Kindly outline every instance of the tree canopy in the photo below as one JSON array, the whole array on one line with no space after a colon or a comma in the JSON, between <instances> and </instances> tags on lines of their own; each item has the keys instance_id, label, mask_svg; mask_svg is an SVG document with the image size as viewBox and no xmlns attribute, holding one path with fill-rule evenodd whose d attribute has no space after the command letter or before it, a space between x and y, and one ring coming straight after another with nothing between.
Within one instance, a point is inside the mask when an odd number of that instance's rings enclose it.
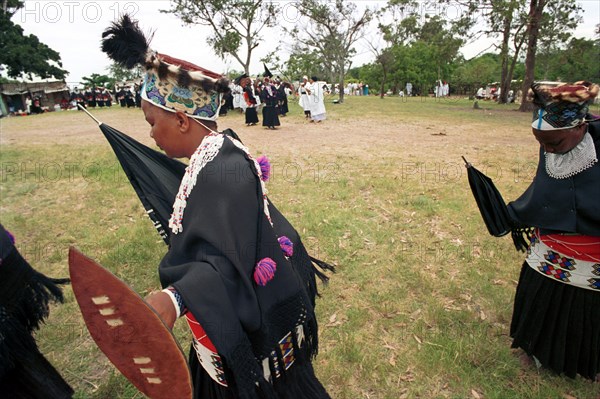
<instances>
[{"instance_id":1,"label":"tree canopy","mask_svg":"<svg viewBox=\"0 0 600 399\"><path fill-rule=\"evenodd\" d=\"M42 78L50 78L63 79L68 72L62 68L60 54L41 42L35 35L25 35L23 29L18 25L11 21L11 19L15 12L25 4L21 1L13 0L5 0L0 15L0 49L0 65L4 65L7 69L8 76L12 78L20 78L26 76L31 78L34 74Z\"/></svg>"},{"instance_id":2,"label":"tree canopy","mask_svg":"<svg viewBox=\"0 0 600 399\"><path fill-rule=\"evenodd\" d=\"M237 60L248 75L253 52L263 40L261 33L265 27L273 27L276 22L275 18L278 8L275 2L260 0L171 0L172 8L163 12L173 13L177 16L186 24L198 24L212 27L212 34L209 38L209 43L218 56L224 59L229 56Z\"/></svg>"},{"instance_id":3,"label":"tree canopy","mask_svg":"<svg viewBox=\"0 0 600 399\"><path fill-rule=\"evenodd\" d=\"M360 11L355 3L338 0L333 1L319 0L301 0L295 4L301 16L305 17L305 22L297 23L293 28L285 29L286 34L296 43L296 49L299 54L318 56L321 64L328 73L330 80L339 84L341 89L344 85L344 77L351 64L351 58L356 52L354 46L358 40L363 37L363 33L373 16L372 10L367 7ZM340 90L340 102L343 102L344 91ZM307 73L314 74L313 70L308 70Z\"/></svg>"}]
</instances>

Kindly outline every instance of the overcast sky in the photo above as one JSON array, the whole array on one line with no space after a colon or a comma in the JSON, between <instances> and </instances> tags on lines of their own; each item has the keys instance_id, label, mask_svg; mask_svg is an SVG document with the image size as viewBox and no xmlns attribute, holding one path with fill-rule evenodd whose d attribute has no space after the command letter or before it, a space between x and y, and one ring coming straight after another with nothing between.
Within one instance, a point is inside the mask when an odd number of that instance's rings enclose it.
<instances>
[{"instance_id":1,"label":"overcast sky","mask_svg":"<svg viewBox=\"0 0 600 399\"><path fill-rule=\"evenodd\" d=\"M44 43L60 53L64 69L68 70L69 74L66 79L69 84L78 83L83 76L88 76L93 73L104 74L110 62L100 49L100 39L102 31L120 14L127 11L140 21L140 25L145 31L154 30L155 34L150 47L160 52L184 59L217 72L226 72L232 70L243 70L235 59L223 60L217 57L205 42L210 33L209 28L197 25L191 27L183 25L175 15L160 13L159 10L169 9L169 1L157 0L131 1L101 0L92 1L74 0L41 0L35 1L25 0L25 6L13 18L14 22L22 26L26 34L34 34ZM585 22L574 32L577 37L593 38L596 24L600 23L600 0L582 0L578 2L584 10L583 17ZM254 51L251 73L259 73L262 69L259 59L271 51L281 40L281 31L274 28L263 31L263 36L267 39ZM451 19L461 12L459 8L453 6L442 9L437 2L422 3L421 14L441 13ZM292 24L298 21L299 16L292 1L279 1L281 8L280 23ZM372 61L374 57L365 43L358 43L356 47L358 52L353 61L355 67ZM475 56L490 45L491 40L482 40L465 47L462 51L466 59ZM360 6L376 6L380 1L359 1ZM376 33L373 26L371 37Z\"/></svg>"}]
</instances>

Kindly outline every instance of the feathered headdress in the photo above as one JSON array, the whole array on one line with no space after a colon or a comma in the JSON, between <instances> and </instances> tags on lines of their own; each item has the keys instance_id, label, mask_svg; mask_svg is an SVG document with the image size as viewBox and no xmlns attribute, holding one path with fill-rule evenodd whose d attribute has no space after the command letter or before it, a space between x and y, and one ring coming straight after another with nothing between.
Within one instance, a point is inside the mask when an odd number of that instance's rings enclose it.
<instances>
[{"instance_id":1,"label":"feathered headdress","mask_svg":"<svg viewBox=\"0 0 600 399\"><path fill-rule=\"evenodd\" d=\"M562 84L557 86L553 86L534 82L531 87L528 93L528 100L534 103L537 107L533 114L533 118L532 127L539 130L555 130L572 128L577 126L584 122L589 109L589 103L592 102L599 92L600 87L596 84L585 81L579 81L572 84Z\"/></svg>"},{"instance_id":2,"label":"feathered headdress","mask_svg":"<svg viewBox=\"0 0 600 399\"><path fill-rule=\"evenodd\" d=\"M172 112L182 111L197 119L216 120L218 116L223 94L229 91L228 81L219 74L183 60L159 53L150 49L150 41L152 37L148 38L139 27L138 23L125 14L117 22L113 22L102 34L102 51L118 64L129 69L141 64L146 70L142 94L142 98L162 108Z\"/></svg>"}]
</instances>

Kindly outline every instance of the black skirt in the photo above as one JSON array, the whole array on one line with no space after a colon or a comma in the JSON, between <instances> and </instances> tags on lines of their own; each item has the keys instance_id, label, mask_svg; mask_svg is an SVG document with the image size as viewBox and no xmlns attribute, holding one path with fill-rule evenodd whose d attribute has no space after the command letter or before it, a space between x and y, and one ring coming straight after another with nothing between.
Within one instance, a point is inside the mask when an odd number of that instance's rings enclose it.
<instances>
[{"instance_id":1,"label":"black skirt","mask_svg":"<svg viewBox=\"0 0 600 399\"><path fill-rule=\"evenodd\" d=\"M577 287L555 281L535 271L525 261L523 265L515 297L515 301L510 333L513 340L513 347L522 349L529 355L535 356L543 366L557 373L573 378L578 374L586 378L595 379L600 370L600 292Z\"/></svg>"},{"instance_id":2,"label":"black skirt","mask_svg":"<svg viewBox=\"0 0 600 399\"><path fill-rule=\"evenodd\" d=\"M245 123L248 124L255 124L259 122L259 121L255 107L247 107L245 113Z\"/></svg>"},{"instance_id":3,"label":"black skirt","mask_svg":"<svg viewBox=\"0 0 600 399\"><path fill-rule=\"evenodd\" d=\"M263 121L262 126L272 127L276 126L280 126L280 123L278 115L278 108L273 106L265 106L262 111L263 115Z\"/></svg>"}]
</instances>

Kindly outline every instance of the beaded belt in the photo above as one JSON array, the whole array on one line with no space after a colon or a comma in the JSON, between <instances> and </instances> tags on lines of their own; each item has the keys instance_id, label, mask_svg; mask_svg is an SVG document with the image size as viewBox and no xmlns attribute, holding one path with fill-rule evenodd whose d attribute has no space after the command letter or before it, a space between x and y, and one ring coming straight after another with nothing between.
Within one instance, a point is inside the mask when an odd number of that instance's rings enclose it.
<instances>
[{"instance_id":1,"label":"beaded belt","mask_svg":"<svg viewBox=\"0 0 600 399\"><path fill-rule=\"evenodd\" d=\"M540 235L537 229L528 249L528 255L526 261L531 268L544 275L557 281L590 290L600 291L600 237L596 237L577 235L562 235L558 234L548 235Z\"/></svg>"}]
</instances>

